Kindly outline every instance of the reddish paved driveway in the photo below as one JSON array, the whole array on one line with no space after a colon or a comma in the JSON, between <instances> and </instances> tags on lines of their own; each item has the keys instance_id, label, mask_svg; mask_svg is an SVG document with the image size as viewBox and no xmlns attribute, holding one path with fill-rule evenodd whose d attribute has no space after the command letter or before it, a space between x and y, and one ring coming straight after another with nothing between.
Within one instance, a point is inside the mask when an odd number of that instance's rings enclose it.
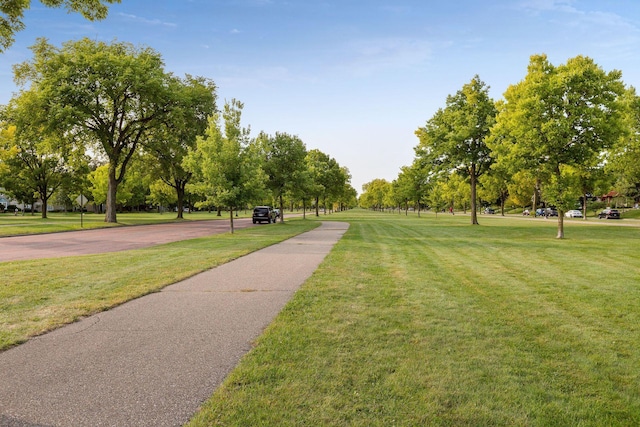
<instances>
[{"instance_id":1,"label":"reddish paved driveway","mask_svg":"<svg viewBox=\"0 0 640 427\"><path fill-rule=\"evenodd\" d=\"M229 232L229 220L212 220L210 221L189 221L174 223L121 227L25 236L21 236L0 238L0 262L41 258L48 258L112 252L134 249L172 242ZM250 218L240 218L234 220L234 228L239 229L246 228L253 225Z\"/></svg>"}]
</instances>

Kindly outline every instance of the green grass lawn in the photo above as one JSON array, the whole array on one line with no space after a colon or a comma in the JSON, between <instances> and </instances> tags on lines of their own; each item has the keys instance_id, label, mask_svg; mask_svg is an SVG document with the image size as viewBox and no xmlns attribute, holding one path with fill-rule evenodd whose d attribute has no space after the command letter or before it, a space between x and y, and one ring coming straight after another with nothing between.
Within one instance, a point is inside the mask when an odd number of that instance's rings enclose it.
<instances>
[{"instance_id":1,"label":"green grass lawn","mask_svg":"<svg viewBox=\"0 0 640 427\"><path fill-rule=\"evenodd\" d=\"M194 418L189 426L462 426L634 426L640 424L640 229L567 221L564 240L555 239L555 221L480 216L481 226L469 226L469 216L427 215L421 217L353 211L326 217L350 221L351 227L329 256L260 338L253 349Z\"/></svg>"},{"instance_id":2,"label":"green grass lawn","mask_svg":"<svg viewBox=\"0 0 640 427\"><path fill-rule=\"evenodd\" d=\"M284 224L239 230L233 235L228 233L141 249L114 253L0 263L0 342L0 350L4 350L29 338L91 314L108 309L124 302L161 289L168 285L256 250L278 242L315 227L319 223L310 221L291 220Z\"/></svg>"},{"instance_id":3,"label":"green grass lawn","mask_svg":"<svg viewBox=\"0 0 640 427\"><path fill-rule=\"evenodd\" d=\"M640 219L640 209L625 209L622 213L622 217L625 219Z\"/></svg>"}]
</instances>

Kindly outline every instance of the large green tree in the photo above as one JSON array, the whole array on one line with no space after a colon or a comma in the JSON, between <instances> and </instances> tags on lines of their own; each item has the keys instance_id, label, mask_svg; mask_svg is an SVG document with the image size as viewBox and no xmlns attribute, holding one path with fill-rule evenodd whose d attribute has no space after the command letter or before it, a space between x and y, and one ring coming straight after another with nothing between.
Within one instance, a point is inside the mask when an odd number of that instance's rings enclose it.
<instances>
[{"instance_id":1,"label":"large green tree","mask_svg":"<svg viewBox=\"0 0 640 427\"><path fill-rule=\"evenodd\" d=\"M608 152L605 168L606 172L616 181L620 184L626 183L627 189L636 200L640 197L640 163L638 160L640 157L640 96L637 95L635 88L630 87L621 98L621 101L625 107L624 116L625 127L628 131L614 144Z\"/></svg>"},{"instance_id":2,"label":"large green tree","mask_svg":"<svg viewBox=\"0 0 640 427\"><path fill-rule=\"evenodd\" d=\"M0 3L0 52L2 52L13 44L15 33L25 28L23 21L24 11L30 8L31 0L2 0ZM63 7L70 12L77 12L81 14L87 19L92 21L105 19L109 10L107 4L120 3L120 0L40 0L40 3L49 7Z\"/></svg>"},{"instance_id":3,"label":"large green tree","mask_svg":"<svg viewBox=\"0 0 640 427\"><path fill-rule=\"evenodd\" d=\"M367 209L382 210L387 206L386 203L392 190L392 184L384 179L375 179L362 185L363 194L360 197L360 206Z\"/></svg>"},{"instance_id":4,"label":"large green tree","mask_svg":"<svg viewBox=\"0 0 640 427\"><path fill-rule=\"evenodd\" d=\"M313 196L311 194L314 187L311 171L306 167L302 172L297 178L297 184L294 189L291 195L292 207L293 210L293 202L298 201L302 201L303 214L303 218L306 218L306 212L309 202ZM305 158L305 164L306 162L306 156Z\"/></svg>"},{"instance_id":5,"label":"large green tree","mask_svg":"<svg viewBox=\"0 0 640 427\"><path fill-rule=\"evenodd\" d=\"M545 201L557 207L559 211L557 237L564 238L563 212L573 208L581 192L579 179L580 171L597 164L603 152L622 136L624 129L624 108L620 100L625 90L620 71L606 72L588 57L580 56L570 59L564 64L556 66L550 63L545 55L535 55L531 57L526 77L520 82L509 87L504 95L505 101L501 106L490 144L502 162L508 162L511 169L517 168L533 171L538 175Z\"/></svg>"},{"instance_id":6,"label":"large green tree","mask_svg":"<svg viewBox=\"0 0 640 427\"><path fill-rule=\"evenodd\" d=\"M419 217L421 213L421 209L426 200L432 184L429 179L430 177L428 172L426 172L418 159L414 159L413 163L409 166L402 166L397 178L394 182L396 189L395 191L400 193L408 201L413 202Z\"/></svg>"},{"instance_id":7,"label":"large green tree","mask_svg":"<svg viewBox=\"0 0 640 427\"><path fill-rule=\"evenodd\" d=\"M185 156L184 167L196 176L196 181L194 185L206 198L205 204L210 204L229 207L230 215L230 232L234 232L233 212L260 197L264 191L265 176L260 166L260 160L259 153L255 145L249 138L250 129L241 127L241 115L243 104L234 99L225 104L222 114L214 113L209 119L209 124L203 136L197 138L196 149Z\"/></svg>"},{"instance_id":8,"label":"large green tree","mask_svg":"<svg viewBox=\"0 0 640 427\"><path fill-rule=\"evenodd\" d=\"M522 169L509 176L507 187L509 199L512 204L522 207L523 211L526 206L531 206L530 214L535 215L538 199L539 201L539 187L537 184L537 177L534 171Z\"/></svg>"},{"instance_id":9,"label":"large green tree","mask_svg":"<svg viewBox=\"0 0 640 427\"><path fill-rule=\"evenodd\" d=\"M508 185L509 183L509 177L501 172L500 170L490 169L488 173L485 174L480 178L479 183L478 194L481 200L489 201L491 203L499 202L501 213L504 217L505 203L509 195Z\"/></svg>"},{"instance_id":10,"label":"large green tree","mask_svg":"<svg viewBox=\"0 0 640 427\"><path fill-rule=\"evenodd\" d=\"M116 222L116 195L119 184L124 180L129 162L140 146L148 137L151 130L162 125L166 115L175 105L171 90L171 76L165 73L163 61L158 53L149 48L138 48L126 43L109 44L86 39L64 43L62 48L56 48L40 38L32 48L35 58L14 67L16 82L20 84L31 82L31 89L40 92L42 98L47 100L44 115L47 119L48 130L75 136L75 142L93 141L95 149L107 158L109 183L106 204L105 222Z\"/></svg>"},{"instance_id":11,"label":"large green tree","mask_svg":"<svg viewBox=\"0 0 640 427\"><path fill-rule=\"evenodd\" d=\"M74 176L70 161L71 151L67 144L63 144L63 135L53 133L45 133L39 123L38 115L42 113L42 100L34 90L22 92L21 96L13 98L9 105L2 112L2 126L10 130L0 141L0 148L2 152L2 160L7 167L6 173L2 178L4 185L9 192L14 191L16 195L29 189L38 196L42 203L42 218L47 218L48 204L49 198L65 183L69 184Z\"/></svg>"},{"instance_id":12,"label":"large green tree","mask_svg":"<svg viewBox=\"0 0 640 427\"><path fill-rule=\"evenodd\" d=\"M196 147L196 137L203 135L208 125L208 119L216 110L216 87L213 81L202 77L193 77L188 75L183 79L175 78L171 80L171 91L174 97L174 106L165 116L163 126L158 126L152 130L150 136L144 144L144 150L148 158L149 170L167 185L174 189L176 194L177 212L177 218L183 218L184 203L186 188L192 177L192 173L183 167L183 158Z\"/></svg>"},{"instance_id":13,"label":"large green tree","mask_svg":"<svg viewBox=\"0 0 640 427\"><path fill-rule=\"evenodd\" d=\"M286 133L277 132L273 137L262 133L258 136L257 140L262 152L263 160L263 169L267 177L267 186L272 192L274 197L278 200L280 211L280 222L284 222L283 196L288 193L292 195L299 194L298 189L305 184L305 179L306 165L305 160L307 152L304 142L297 137Z\"/></svg>"},{"instance_id":14,"label":"large green tree","mask_svg":"<svg viewBox=\"0 0 640 427\"><path fill-rule=\"evenodd\" d=\"M339 195L337 199L337 203L339 204L339 210L342 211L347 209L352 208L357 206L357 198L358 194L355 188L350 184L350 177L347 182L344 183L342 190Z\"/></svg>"},{"instance_id":15,"label":"large green tree","mask_svg":"<svg viewBox=\"0 0 640 427\"><path fill-rule=\"evenodd\" d=\"M332 168L329 177L330 183L325 198L325 210L327 205L332 210L337 207L342 194L346 188L346 184L351 183L351 174L348 168L337 163L335 163L336 168Z\"/></svg>"},{"instance_id":16,"label":"large green tree","mask_svg":"<svg viewBox=\"0 0 640 427\"><path fill-rule=\"evenodd\" d=\"M420 163L436 170L448 173L455 170L468 177L470 186L471 224L478 224L476 207L477 199L477 178L488 170L492 162L490 151L485 143L494 122L496 113L495 102L488 96L489 87L476 75L470 83L466 84L455 95L447 97L445 108L437 111L424 127L419 128L416 132L420 142L415 151L417 156L421 159Z\"/></svg>"},{"instance_id":17,"label":"large green tree","mask_svg":"<svg viewBox=\"0 0 640 427\"><path fill-rule=\"evenodd\" d=\"M342 188L347 178L344 171L340 166L335 159L317 149L313 149L308 151L305 159L312 183L309 189L311 194L315 201L316 216L319 216L319 207L320 201L322 199L326 213L327 200L332 196L337 195Z\"/></svg>"}]
</instances>

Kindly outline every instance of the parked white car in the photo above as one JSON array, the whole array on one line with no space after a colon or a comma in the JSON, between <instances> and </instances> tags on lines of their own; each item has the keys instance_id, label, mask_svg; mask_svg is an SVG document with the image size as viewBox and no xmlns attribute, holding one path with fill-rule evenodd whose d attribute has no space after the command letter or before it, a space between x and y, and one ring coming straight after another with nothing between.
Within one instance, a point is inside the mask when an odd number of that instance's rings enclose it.
<instances>
[{"instance_id":1,"label":"parked white car","mask_svg":"<svg viewBox=\"0 0 640 427\"><path fill-rule=\"evenodd\" d=\"M565 217L570 218L582 218L583 216L581 211L579 210L570 210L565 213Z\"/></svg>"}]
</instances>

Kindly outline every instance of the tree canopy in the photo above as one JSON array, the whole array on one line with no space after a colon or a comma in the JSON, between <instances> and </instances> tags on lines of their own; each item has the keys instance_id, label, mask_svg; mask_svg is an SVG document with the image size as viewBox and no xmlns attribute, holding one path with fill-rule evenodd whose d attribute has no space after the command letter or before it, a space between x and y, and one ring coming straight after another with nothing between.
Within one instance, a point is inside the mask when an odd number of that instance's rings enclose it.
<instances>
[{"instance_id":1,"label":"tree canopy","mask_svg":"<svg viewBox=\"0 0 640 427\"><path fill-rule=\"evenodd\" d=\"M203 135L209 123L208 119L216 110L216 84L209 79L187 75L185 79L171 78L171 90L175 98L173 106L164 117L162 126L157 126L151 129L149 137L143 142L145 154L149 157L150 172L164 183L175 191L175 198L177 206L177 218L183 218L185 191L192 177L192 173L184 168L183 161L187 154L195 148L197 137Z\"/></svg>"},{"instance_id":2,"label":"tree canopy","mask_svg":"<svg viewBox=\"0 0 640 427\"><path fill-rule=\"evenodd\" d=\"M290 135L286 133L278 132L273 136L269 136L263 133L258 137L258 143L262 152L263 163L262 167L267 177L266 185L272 192L278 203L280 210L280 222L284 222L284 215L283 198L286 193L297 194L297 190L304 185L306 166L305 160L307 152L305 144L296 136Z\"/></svg>"},{"instance_id":3,"label":"tree canopy","mask_svg":"<svg viewBox=\"0 0 640 427\"><path fill-rule=\"evenodd\" d=\"M105 222L115 222L118 208L147 208L146 204L177 205L178 218L182 216L184 199L189 194L189 206L241 209L253 203L272 204L277 199L282 210L285 197L291 203L316 199L316 213L322 198L326 210L328 205L353 206L356 192L349 185L350 173L332 158L316 149L310 157L301 139L283 132L277 132L273 137L262 134L257 142L240 123L242 103L233 99L220 113L216 107L216 84L208 78L189 76L179 78L165 71L162 57L152 49L119 42L105 43L85 38L53 46L45 39L39 39L31 48L33 55L31 59L14 66L14 78L21 90L2 111L0 126L0 172L5 191L19 203L35 205L37 197L43 202L45 216L47 200L54 194L65 210L79 194L92 196L95 212L105 210ZM168 188L175 190L175 197L168 194Z\"/></svg>"},{"instance_id":4,"label":"tree canopy","mask_svg":"<svg viewBox=\"0 0 640 427\"><path fill-rule=\"evenodd\" d=\"M447 173L455 169L468 177L471 191L470 199L471 207L471 224L477 224L476 207L476 199L477 178L487 171L491 164L492 160L489 150L486 145L486 139L494 122L496 111L494 101L489 97L487 85L476 76L454 95L447 97L445 108L437 111L424 127L417 129L416 134L420 141L416 151L417 157L421 158L421 165L428 165L435 171Z\"/></svg>"},{"instance_id":5,"label":"tree canopy","mask_svg":"<svg viewBox=\"0 0 640 427\"><path fill-rule=\"evenodd\" d=\"M127 43L116 43L110 44L84 39L64 43L62 48L56 48L41 38L32 48L35 58L14 67L16 82L24 84L30 81L32 90L37 90L46 101L43 125L47 131L73 135L75 143L91 142L108 160L109 189L107 193L105 222L116 222L116 194L118 186L124 179L129 162L153 129L162 126L166 115L176 105L175 92L171 91L171 76L165 73L161 55L149 48L137 48Z\"/></svg>"},{"instance_id":6,"label":"tree canopy","mask_svg":"<svg viewBox=\"0 0 640 427\"><path fill-rule=\"evenodd\" d=\"M423 199L436 211L445 206L466 208L461 198L470 198L472 224L476 224L477 197L485 204L499 203L504 215L505 203L535 210L540 205L559 209L557 238L564 238L563 213L582 204L585 215L588 200L595 200L597 195L625 193L640 201L640 166L637 160L640 149L640 99L632 87L625 87L619 70L606 72L589 57L577 56L560 65L551 64L545 55L532 55L524 80L508 87L501 100L494 102L488 97L488 87L476 76L457 93L447 97L445 107L438 110L416 134L419 139L412 173L404 166L391 187L375 185L376 180L364 186L360 201L362 207L389 207L408 197L411 188L423 185ZM464 191L459 177L466 177L470 185ZM481 184L479 190L474 189L477 181ZM380 195L380 189L385 191L385 198Z\"/></svg>"},{"instance_id":7,"label":"tree canopy","mask_svg":"<svg viewBox=\"0 0 640 427\"><path fill-rule=\"evenodd\" d=\"M209 119L209 123L204 136L198 137L195 150L189 153L184 160L184 168L197 176L194 185L198 191L206 197L207 201L215 205L227 206L230 210L230 227L232 234L234 230L233 217L233 211L238 208L257 199L264 188L265 177L260 165L260 160L257 149L249 137L249 129L241 127L241 112L244 105L235 99L226 103L222 114L214 113Z\"/></svg>"},{"instance_id":8,"label":"tree canopy","mask_svg":"<svg viewBox=\"0 0 640 427\"><path fill-rule=\"evenodd\" d=\"M25 26L23 22L24 12L30 8L31 0L2 0L0 3L0 53L11 46L15 40L15 33L24 29ZM43 5L56 8L63 7L70 12L75 12L79 13L87 19L92 21L106 18L108 11L108 4L118 3L122 0L39 0Z\"/></svg>"},{"instance_id":9,"label":"tree canopy","mask_svg":"<svg viewBox=\"0 0 640 427\"><path fill-rule=\"evenodd\" d=\"M39 125L40 115L43 111L41 98L33 91L25 91L18 97L14 98L10 104L3 112L5 127L8 131L0 141L1 159L6 167L1 177L9 191L13 189L21 189L13 195L17 198L24 198L25 194L30 189L37 194L42 203L42 219L47 217L48 200L59 187L73 180L72 159L73 150L64 143L62 134L44 133Z\"/></svg>"},{"instance_id":10,"label":"tree canopy","mask_svg":"<svg viewBox=\"0 0 640 427\"><path fill-rule=\"evenodd\" d=\"M605 72L589 58L580 56L568 60L566 64L555 66L550 63L545 55L533 55L525 79L507 89L490 145L498 155L498 161L511 170L527 170L536 171L545 199L559 209L557 238L564 237L563 212L573 207L579 195L576 171L584 170L597 164L601 159L602 153L621 137L623 130L623 110L619 100L625 90L620 71Z\"/></svg>"}]
</instances>

